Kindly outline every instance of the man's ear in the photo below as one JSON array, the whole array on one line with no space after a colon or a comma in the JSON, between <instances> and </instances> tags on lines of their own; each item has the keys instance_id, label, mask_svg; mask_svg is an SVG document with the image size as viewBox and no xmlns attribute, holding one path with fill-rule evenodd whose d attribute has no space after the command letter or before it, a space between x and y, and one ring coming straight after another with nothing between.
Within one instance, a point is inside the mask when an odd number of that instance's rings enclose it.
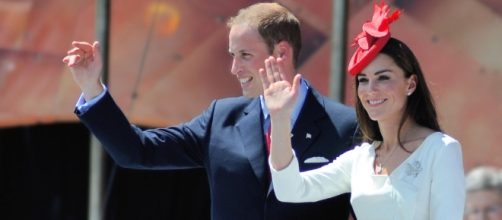
<instances>
[{"instance_id":1,"label":"man's ear","mask_svg":"<svg viewBox=\"0 0 502 220\"><path fill-rule=\"evenodd\" d=\"M288 42L284 41L280 41L280 42L274 45L274 49L273 53L274 57L281 58L285 56L288 57L293 57L291 56L292 52L292 48Z\"/></svg>"}]
</instances>

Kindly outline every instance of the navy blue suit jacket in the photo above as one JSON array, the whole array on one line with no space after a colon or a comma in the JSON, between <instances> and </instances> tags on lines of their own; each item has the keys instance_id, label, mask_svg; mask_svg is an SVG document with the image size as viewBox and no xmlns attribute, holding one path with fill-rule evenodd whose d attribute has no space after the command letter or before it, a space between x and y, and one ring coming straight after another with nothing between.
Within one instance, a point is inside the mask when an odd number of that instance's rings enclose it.
<instances>
[{"instance_id":1,"label":"navy blue suit jacket","mask_svg":"<svg viewBox=\"0 0 502 220\"><path fill-rule=\"evenodd\" d=\"M263 128L263 119L259 98L236 97L216 100L201 114L190 121L176 126L143 131L129 122L108 93L84 114L75 111L81 120L102 143L107 151L120 167L142 169L178 169L201 168L206 170L209 182L211 201L211 219L222 220L248 219L253 220L270 219L347 219L349 211L349 198L348 194L314 203L282 203L277 200L270 183ZM356 126L356 119L353 109L329 100L309 87L304 105L293 128L292 144L300 163L301 171L320 167L327 163L304 163L305 159L312 157L324 157L330 160L353 147L353 137Z\"/></svg>"}]
</instances>

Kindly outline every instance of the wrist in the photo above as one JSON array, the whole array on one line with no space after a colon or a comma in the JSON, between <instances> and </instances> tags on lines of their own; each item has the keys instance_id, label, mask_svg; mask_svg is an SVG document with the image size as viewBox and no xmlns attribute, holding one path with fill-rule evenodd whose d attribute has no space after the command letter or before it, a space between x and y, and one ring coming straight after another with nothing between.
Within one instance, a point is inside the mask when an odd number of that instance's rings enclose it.
<instances>
[{"instance_id":1,"label":"wrist","mask_svg":"<svg viewBox=\"0 0 502 220\"><path fill-rule=\"evenodd\" d=\"M279 131L279 133L282 133L282 131L287 131L285 132L289 134L290 128L291 128L290 121L289 117L281 117L280 119L278 118L271 118L270 125L272 126L273 130L273 133L277 133L275 131Z\"/></svg>"},{"instance_id":2,"label":"wrist","mask_svg":"<svg viewBox=\"0 0 502 220\"><path fill-rule=\"evenodd\" d=\"M89 86L82 87L82 91L84 96L85 101L89 101L96 97L102 93L104 89L102 84L100 83L102 82L99 82L92 85L87 85Z\"/></svg>"},{"instance_id":3,"label":"wrist","mask_svg":"<svg viewBox=\"0 0 502 220\"><path fill-rule=\"evenodd\" d=\"M282 112L269 112L271 121L279 121L277 122L285 121L289 121L292 113L288 111L284 111Z\"/></svg>"}]
</instances>

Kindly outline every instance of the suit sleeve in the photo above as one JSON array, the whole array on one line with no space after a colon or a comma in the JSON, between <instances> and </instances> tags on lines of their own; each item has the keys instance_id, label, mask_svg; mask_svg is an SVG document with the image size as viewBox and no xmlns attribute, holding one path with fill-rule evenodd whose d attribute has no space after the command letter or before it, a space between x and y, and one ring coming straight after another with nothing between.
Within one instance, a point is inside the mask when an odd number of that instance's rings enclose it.
<instances>
[{"instance_id":1,"label":"suit sleeve","mask_svg":"<svg viewBox=\"0 0 502 220\"><path fill-rule=\"evenodd\" d=\"M211 118L215 103L214 101L209 109L189 122L177 126L171 127L145 130L144 131L130 123L111 97L107 92L106 95L84 113L75 112L82 122L100 141L106 150L119 166L128 168L145 169L182 169L203 167L204 143Z\"/></svg>"},{"instance_id":2,"label":"suit sleeve","mask_svg":"<svg viewBox=\"0 0 502 220\"><path fill-rule=\"evenodd\" d=\"M431 199L430 206L431 214L430 219L436 220L445 219L462 219L465 202L465 183L463 166L461 148L460 144L451 138L444 136L442 142L442 146L436 146L442 148L438 151L438 155L433 166L433 173L431 189Z\"/></svg>"}]
</instances>

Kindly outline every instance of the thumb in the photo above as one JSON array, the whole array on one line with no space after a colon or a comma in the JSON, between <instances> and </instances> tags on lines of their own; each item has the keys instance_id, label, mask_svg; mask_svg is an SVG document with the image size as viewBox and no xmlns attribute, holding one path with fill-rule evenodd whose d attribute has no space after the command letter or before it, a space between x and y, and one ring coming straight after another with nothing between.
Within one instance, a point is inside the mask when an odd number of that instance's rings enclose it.
<instances>
[{"instance_id":1,"label":"thumb","mask_svg":"<svg viewBox=\"0 0 502 220\"><path fill-rule=\"evenodd\" d=\"M302 79L301 74L296 74L293 80L292 91L294 95L298 94L298 91L300 87L301 77Z\"/></svg>"},{"instance_id":2,"label":"thumb","mask_svg":"<svg viewBox=\"0 0 502 220\"><path fill-rule=\"evenodd\" d=\"M101 60L101 56L100 49L101 51L100 45L98 41L95 41L92 46L93 50L93 58L100 60Z\"/></svg>"}]
</instances>

